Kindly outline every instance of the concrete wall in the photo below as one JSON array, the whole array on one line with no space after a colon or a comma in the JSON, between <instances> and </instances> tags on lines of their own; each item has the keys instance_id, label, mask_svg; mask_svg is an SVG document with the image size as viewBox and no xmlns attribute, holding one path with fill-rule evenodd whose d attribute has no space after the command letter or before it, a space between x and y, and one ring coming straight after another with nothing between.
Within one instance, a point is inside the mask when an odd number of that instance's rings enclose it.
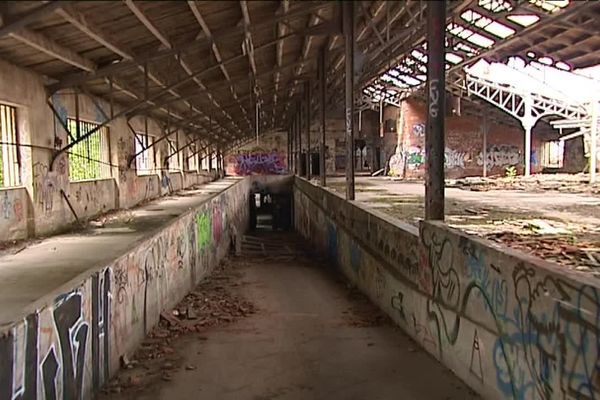
<instances>
[{"instance_id":1,"label":"concrete wall","mask_svg":"<svg viewBox=\"0 0 600 400\"><path fill-rule=\"evenodd\" d=\"M265 134L261 136L258 144L254 140L231 153L225 156L225 170L227 175L236 176L259 175L285 174L288 172L287 157L287 132L282 132L278 131Z\"/></svg>"},{"instance_id":2,"label":"concrete wall","mask_svg":"<svg viewBox=\"0 0 600 400\"><path fill-rule=\"evenodd\" d=\"M150 232L129 251L107 265L101 265L66 284L28 308L36 311L0 329L0 399L70 399L89 398L119 369L119 360L123 355L131 354L143 338L158 321L160 312L172 307L218 264L228 251L231 231L244 232L247 228L249 219L247 197L251 184L250 178L236 183L157 231Z\"/></svg>"},{"instance_id":3,"label":"concrete wall","mask_svg":"<svg viewBox=\"0 0 600 400\"><path fill-rule=\"evenodd\" d=\"M160 186L162 176L165 172L164 159L168 152L168 143L165 139L157 145L154 151L156 164L151 176L139 176L134 162L129 166L129 159L135 152L135 138L124 117L115 119L108 124L109 133L110 165L108 169L110 182L101 180L93 184L86 182L71 182L69 178L69 154L63 153L51 167L52 153L68 144L67 134L60 122L75 117L75 96L72 90L56 93L50 99L60 116L56 117L48 106L43 77L32 72L0 60L0 103L16 106L19 141L23 146L19 147L21 162L21 183L27 197L23 199L19 191L16 203L11 199L17 194L12 190L0 189L0 201L7 197L7 204L22 204L11 213L4 209L0 224L0 241L20 239L36 235L47 235L67 229L75 219L62 193L72 202L76 212L83 211L79 218L88 218L116 208L128 208L166 193ZM89 96L80 93L78 97L80 119L99 124L106 120L104 113L109 114L110 106L105 102L97 98L98 108ZM184 159L183 151L169 160L173 188L178 189L187 187L179 171L190 169ZM151 117L146 123L142 117L132 117L129 123L135 132L142 133L148 126L148 134L156 138L163 135L164 127ZM180 131L168 137L181 146L189 141L186 132ZM202 183L207 178L193 179L185 180L191 184ZM93 187L104 191L84 194L87 189ZM196 162L196 170L187 174L201 173ZM115 114L121 109L115 104ZM113 198L107 198L112 192Z\"/></svg>"},{"instance_id":4,"label":"concrete wall","mask_svg":"<svg viewBox=\"0 0 600 400\"><path fill-rule=\"evenodd\" d=\"M347 202L338 195L296 178L294 191L295 211L295 225L298 231L335 261L344 275L364 292L408 334L434 356L485 398L494 399L591 399L600 397L599 373L600 369L600 285L588 276L565 270L558 266L490 242L466 235L441 223L423 223L419 231L387 215Z\"/></svg>"},{"instance_id":5,"label":"concrete wall","mask_svg":"<svg viewBox=\"0 0 600 400\"><path fill-rule=\"evenodd\" d=\"M30 207L28 194L25 188L8 189L0 190L0 241L17 240L28 236L29 211Z\"/></svg>"},{"instance_id":6,"label":"concrete wall","mask_svg":"<svg viewBox=\"0 0 600 400\"><path fill-rule=\"evenodd\" d=\"M483 134L481 128L483 122L482 118L467 116L447 116L446 121L446 176L450 178L458 178L468 176L481 176L483 172ZM425 104L415 99L409 99L401 103L401 110L396 111L396 117L398 121L399 148L396 155L390 160L390 168L393 175L405 177L423 177L425 172L425 129L426 121ZM504 176L506 167L514 165L521 174L524 167L524 129L502 125L490 124L487 140L486 161L488 175L500 175ZM532 172L541 172L541 151L542 143L548 139L540 129L541 124L537 124L532 130Z\"/></svg>"}]
</instances>

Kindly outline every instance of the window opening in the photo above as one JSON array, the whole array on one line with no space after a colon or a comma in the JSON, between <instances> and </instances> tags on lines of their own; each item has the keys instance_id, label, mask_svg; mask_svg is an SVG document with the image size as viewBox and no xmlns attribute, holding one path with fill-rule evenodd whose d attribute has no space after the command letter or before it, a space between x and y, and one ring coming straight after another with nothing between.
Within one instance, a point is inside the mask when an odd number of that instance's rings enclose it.
<instances>
[{"instance_id":1,"label":"window opening","mask_svg":"<svg viewBox=\"0 0 600 400\"><path fill-rule=\"evenodd\" d=\"M109 131L107 126L101 127L92 134L76 144L68 151L69 157L69 177L71 181L79 181L84 180L109 178L111 176L110 163L109 140L108 135ZM79 126L80 134L85 135L89 132L98 128L99 124L79 120ZM70 134L68 138L70 144L77 133L77 123L75 119L67 118L67 124Z\"/></svg>"},{"instance_id":2,"label":"window opening","mask_svg":"<svg viewBox=\"0 0 600 400\"><path fill-rule=\"evenodd\" d=\"M16 125L16 108L8 105L0 104L0 187L12 187L21 185L20 174L20 155L18 146L19 142Z\"/></svg>"}]
</instances>

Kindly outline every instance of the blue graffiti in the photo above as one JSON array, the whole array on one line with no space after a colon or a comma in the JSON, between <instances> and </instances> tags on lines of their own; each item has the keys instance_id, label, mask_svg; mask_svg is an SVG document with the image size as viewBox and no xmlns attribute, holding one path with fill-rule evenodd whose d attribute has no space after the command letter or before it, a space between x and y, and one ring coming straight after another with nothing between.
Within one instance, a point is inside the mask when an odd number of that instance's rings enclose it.
<instances>
[{"instance_id":1,"label":"blue graffiti","mask_svg":"<svg viewBox=\"0 0 600 400\"><path fill-rule=\"evenodd\" d=\"M351 266L354 272L358 273L359 270L361 265L362 259L362 253L358 245L352 241L350 244L350 256Z\"/></svg>"},{"instance_id":2,"label":"blue graffiti","mask_svg":"<svg viewBox=\"0 0 600 400\"><path fill-rule=\"evenodd\" d=\"M337 230L334 224L328 221L327 228L327 245L328 255L331 259L336 260L337 258Z\"/></svg>"}]
</instances>

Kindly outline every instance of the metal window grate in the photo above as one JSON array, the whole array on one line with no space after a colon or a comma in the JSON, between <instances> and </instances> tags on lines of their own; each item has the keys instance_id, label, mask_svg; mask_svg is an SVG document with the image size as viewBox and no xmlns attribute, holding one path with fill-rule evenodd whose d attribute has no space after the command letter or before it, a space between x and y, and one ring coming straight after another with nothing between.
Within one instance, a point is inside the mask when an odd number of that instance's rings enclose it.
<instances>
[{"instance_id":1,"label":"metal window grate","mask_svg":"<svg viewBox=\"0 0 600 400\"><path fill-rule=\"evenodd\" d=\"M153 148L148 148L154 141L154 137L141 133L136 133L135 148L135 153L139 155L136 156L136 169L138 175L145 175L154 173L154 155Z\"/></svg>"},{"instance_id":2,"label":"metal window grate","mask_svg":"<svg viewBox=\"0 0 600 400\"><path fill-rule=\"evenodd\" d=\"M11 187L20 185L20 164L19 139L17 134L16 115L16 108L11 106L0 104L0 187Z\"/></svg>"},{"instance_id":3,"label":"metal window grate","mask_svg":"<svg viewBox=\"0 0 600 400\"><path fill-rule=\"evenodd\" d=\"M108 127L102 127L91 135L73 146L68 153L69 155L69 176L71 181L109 178L111 176L110 163L110 157L108 131ZM79 120L79 135L83 136L100 125L93 123ZM78 133L77 124L76 120L69 118L67 122L70 134L69 139L71 143L71 136L76 138Z\"/></svg>"}]
</instances>

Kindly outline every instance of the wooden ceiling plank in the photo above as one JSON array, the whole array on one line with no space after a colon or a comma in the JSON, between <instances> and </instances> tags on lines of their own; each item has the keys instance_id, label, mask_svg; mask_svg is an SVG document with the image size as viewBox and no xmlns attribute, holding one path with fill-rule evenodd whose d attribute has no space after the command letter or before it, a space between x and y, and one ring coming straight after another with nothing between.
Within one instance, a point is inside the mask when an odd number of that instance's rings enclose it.
<instances>
[{"instance_id":1,"label":"wooden ceiling plank","mask_svg":"<svg viewBox=\"0 0 600 400\"><path fill-rule=\"evenodd\" d=\"M31 30L24 28L9 33L9 36L38 50L41 51L50 56L88 72L92 72L96 70L96 64L90 60L67 48L66 48L52 40L47 38L43 35Z\"/></svg>"},{"instance_id":2,"label":"wooden ceiling plank","mask_svg":"<svg viewBox=\"0 0 600 400\"><path fill-rule=\"evenodd\" d=\"M114 39L110 38L108 34L99 30L95 25L88 20L86 16L74 9L74 7L65 7L57 10L56 13L62 16L66 20L81 31L107 48L127 60L133 60L134 58L130 51L126 50L122 46L116 45Z\"/></svg>"},{"instance_id":3,"label":"wooden ceiling plank","mask_svg":"<svg viewBox=\"0 0 600 400\"><path fill-rule=\"evenodd\" d=\"M66 1L51 1L53 2L48 2L23 15L19 15L11 17L4 15L4 20L2 26L0 26L0 38L9 34L25 28L28 24L32 23L65 5Z\"/></svg>"},{"instance_id":4,"label":"wooden ceiling plank","mask_svg":"<svg viewBox=\"0 0 600 400\"><path fill-rule=\"evenodd\" d=\"M145 27L169 50L173 49L173 46L170 42L150 20L132 0L125 0L125 2L128 7ZM175 55L175 58L187 75L191 77L194 82L203 90L205 87L199 78L194 76L191 69L185 62L180 55ZM184 102L191 110L208 118L202 111L184 99ZM161 82L157 77L153 76L151 79L156 83L165 88L167 85ZM242 131L239 127L228 114L224 114L229 121L235 124L238 131ZM168 91L176 97L181 97L175 90L172 89ZM218 104L210 94L211 99L218 109ZM221 123L218 124L225 128Z\"/></svg>"}]
</instances>

